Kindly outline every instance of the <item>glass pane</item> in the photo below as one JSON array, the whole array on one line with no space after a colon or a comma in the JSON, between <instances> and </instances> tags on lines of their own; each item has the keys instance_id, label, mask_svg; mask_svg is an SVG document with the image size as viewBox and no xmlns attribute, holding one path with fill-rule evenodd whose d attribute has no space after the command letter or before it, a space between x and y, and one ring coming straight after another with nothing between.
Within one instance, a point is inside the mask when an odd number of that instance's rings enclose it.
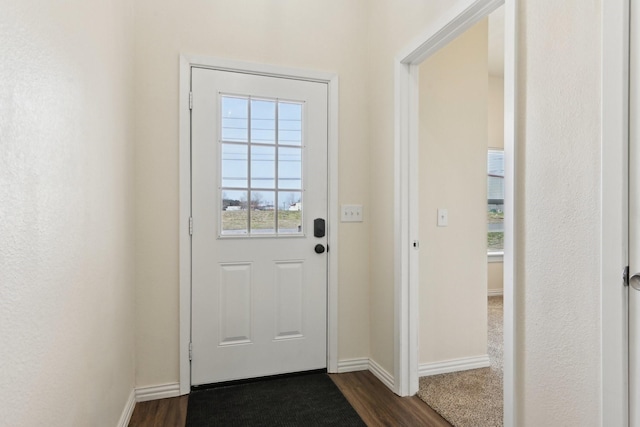
<instances>
[{"instance_id":1,"label":"glass pane","mask_svg":"<svg viewBox=\"0 0 640 427\"><path fill-rule=\"evenodd\" d=\"M492 203L489 200L488 209L488 251L502 251L504 248L504 203Z\"/></svg>"},{"instance_id":2,"label":"glass pane","mask_svg":"<svg viewBox=\"0 0 640 427\"><path fill-rule=\"evenodd\" d=\"M278 111L278 140L279 144L290 145L302 145L302 104L280 102L278 105L279 110Z\"/></svg>"},{"instance_id":3,"label":"glass pane","mask_svg":"<svg viewBox=\"0 0 640 427\"><path fill-rule=\"evenodd\" d=\"M271 189L275 188L275 147L261 146L251 146L251 188L264 188Z\"/></svg>"},{"instance_id":4,"label":"glass pane","mask_svg":"<svg viewBox=\"0 0 640 427\"><path fill-rule=\"evenodd\" d=\"M489 251L500 251L504 249L504 152L501 150L489 150L487 168L488 172L487 191L487 207L488 235L487 239Z\"/></svg>"},{"instance_id":5,"label":"glass pane","mask_svg":"<svg viewBox=\"0 0 640 427\"><path fill-rule=\"evenodd\" d=\"M303 232L302 211L302 192L278 192L278 233L294 234Z\"/></svg>"},{"instance_id":6,"label":"glass pane","mask_svg":"<svg viewBox=\"0 0 640 427\"><path fill-rule=\"evenodd\" d=\"M280 147L278 155L278 185L279 189L293 189L302 190L302 149L298 148Z\"/></svg>"},{"instance_id":7,"label":"glass pane","mask_svg":"<svg viewBox=\"0 0 640 427\"><path fill-rule=\"evenodd\" d=\"M276 101L255 100L251 100L251 141L254 143L262 143L275 144L275 111Z\"/></svg>"},{"instance_id":8,"label":"glass pane","mask_svg":"<svg viewBox=\"0 0 640 427\"><path fill-rule=\"evenodd\" d=\"M248 99L242 98L223 96L221 100L221 119L222 123L221 130L221 139L224 141L239 142L248 142Z\"/></svg>"},{"instance_id":9,"label":"glass pane","mask_svg":"<svg viewBox=\"0 0 640 427\"><path fill-rule=\"evenodd\" d=\"M222 178L221 183L222 187L247 187L248 173L248 146L239 144L229 144L223 143L221 149L221 154L222 158L221 167Z\"/></svg>"},{"instance_id":10,"label":"glass pane","mask_svg":"<svg viewBox=\"0 0 640 427\"><path fill-rule=\"evenodd\" d=\"M247 234L248 230L247 192L248 191L240 191L222 190L222 221L221 234L226 235L243 234Z\"/></svg>"},{"instance_id":11,"label":"glass pane","mask_svg":"<svg viewBox=\"0 0 640 427\"><path fill-rule=\"evenodd\" d=\"M251 192L251 234L271 234L275 233L275 192L262 191Z\"/></svg>"},{"instance_id":12,"label":"glass pane","mask_svg":"<svg viewBox=\"0 0 640 427\"><path fill-rule=\"evenodd\" d=\"M498 176L504 178L504 151L500 150L488 150L488 174Z\"/></svg>"}]
</instances>

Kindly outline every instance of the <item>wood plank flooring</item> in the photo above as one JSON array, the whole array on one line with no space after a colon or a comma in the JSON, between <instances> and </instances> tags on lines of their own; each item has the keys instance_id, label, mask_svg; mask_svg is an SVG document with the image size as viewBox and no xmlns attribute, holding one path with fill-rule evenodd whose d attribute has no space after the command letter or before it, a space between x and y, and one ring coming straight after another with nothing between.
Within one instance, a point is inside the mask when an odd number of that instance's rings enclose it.
<instances>
[{"instance_id":1,"label":"wood plank flooring","mask_svg":"<svg viewBox=\"0 0 640 427\"><path fill-rule=\"evenodd\" d=\"M128 427L185 427L188 398L188 394L180 397L155 400L146 402L140 402L136 403L131 419Z\"/></svg>"},{"instance_id":2,"label":"wood plank flooring","mask_svg":"<svg viewBox=\"0 0 640 427\"><path fill-rule=\"evenodd\" d=\"M423 426L428 427L451 427L451 425L425 403L416 396L408 397L400 397L396 395L383 384L369 371L360 371L351 373L330 375L333 380L366 424L370 427L386 426L403 427Z\"/></svg>"},{"instance_id":3,"label":"wood plank flooring","mask_svg":"<svg viewBox=\"0 0 640 427\"><path fill-rule=\"evenodd\" d=\"M361 371L352 373L336 374L330 374L331 378L354 408L369 427L387 426L410 427L414 426L437 427L451 427L451 425L417 397L398 397L385 386L369 371ZM137 403L129 424L130 427L185 427L188 395L180 397Z\"/></svg>"}]
</instances>

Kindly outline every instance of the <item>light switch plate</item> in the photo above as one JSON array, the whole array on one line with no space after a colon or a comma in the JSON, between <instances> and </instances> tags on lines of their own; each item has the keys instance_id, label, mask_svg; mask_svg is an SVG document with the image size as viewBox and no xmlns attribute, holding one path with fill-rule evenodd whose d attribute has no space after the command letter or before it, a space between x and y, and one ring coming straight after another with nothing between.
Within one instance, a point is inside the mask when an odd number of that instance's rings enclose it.
<instances>
[{"instance_id":1,"label":"light switch plate","mask_svg":"<svg viewBox=\"0 0 640 427\"><path fill-rule=\"evenodd\" d=\"M440 227L444 227L448 226L448 210L444 208L438 208L437 211L437 226Z\"/></svg>"},{"instance_id":2,"label":"light switch plate","mask_svg":"<svg viewBox=\"0 0 640 427\"><path fill-rule=\"evenodd\" d=\"M363 218L362 205L342 205L341 210L341 222L362 222Z\"/></svg>"}]
</instances>

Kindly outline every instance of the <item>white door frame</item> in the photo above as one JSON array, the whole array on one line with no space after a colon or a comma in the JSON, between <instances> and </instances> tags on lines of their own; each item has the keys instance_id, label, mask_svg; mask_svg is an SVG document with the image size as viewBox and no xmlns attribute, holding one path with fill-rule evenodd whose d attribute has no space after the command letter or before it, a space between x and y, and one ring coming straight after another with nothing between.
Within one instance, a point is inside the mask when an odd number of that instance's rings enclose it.
<instances>
[{"instance_id":1,"label":"white door frame","mask_svg":"<svg viewBox=\"0 0 640 427\"><path fill-rule=\"evenodd\" d=\"M602 169L601 194L601 336L602 379L601 396L603 426L627 426L629 422L628 363L628 289L622 285L622 270L628 263L628 189L629 117L629 0L609 0L602 3L602 112L601 165Z\"/></svg>"},{"instance_id":2,"label":"white door frame","mask_svg":"<svg viewBox=\"0 0 640 427\"><path fill-rule=\"evenodd\" d=\"M627 265L628 231L627 215L628 189L629 0L612 0L602 3L602 103L601 266L601 335L602 385L600 390L602 409L601 425L628 425L628 357L627 290L620 286L622 268ZM417 66L423 60L498 6L502 1L477 0L464 10L454 12L398 55L395 66L395 254L395 375L396 393L409 396L417 390L418 352L417 330L418 322L418 274L417 251L411 249L412 242L417 239L417 187L409 184L418 182L417 175ZM505 165L506 185L505 228L512 231L505 236L504 298L510 303L505 304L504 426L515 426L517 422L517 361L516 356L517 294L515 264L517 207L515 203L517 143L517 68L518 0L504 0L505 8Z\"/></svg>"},{"instance_id":3,"label":"white door frame","mask_svg":"<svg viewBox=\"0 0 640 427\"><path fill-rule=\"evenodd\" d=\"M412 244L418 240L418 97L418 66L427 58L500 6L505 3L505 185L505 240L504 273L505 322L504 327L504 390L505 426L514 426L516 418L515 409L516 400L514 350L515 342L515 274L514 263L516 246L515 241L515 177L516 141L515 137L516 99L516 68L517 0L476 0L466 7L451 11L447 17L426 32L397 56L395 67L395 278L395 379L396 393L402 396L413 395L418 391L418 301L419 273L418 249Z\"/></svg>"},{"instance_id":4,"label":"white door frame","mask_svg":"<svg viewBox=\"0 0 640 427\"><path fill-rule=\"evenodd\" d=\"M191 385L189 346L191 339L191 237L189 231L191 208L191 121L190 108L191 68L195 66L220 70L326 83L328 87L328 218L327 233L329 250L328 255L327 326L327 372L337 372L338 358L338 240L337 232L338 223L338 79L337 74L287 68L270 65L199 56L180 55L179 129L179 191L180 195L179 230L179 286L180 290L179 303L179 362L180 394L189 394Z\"/></svg>"}]
</instances>

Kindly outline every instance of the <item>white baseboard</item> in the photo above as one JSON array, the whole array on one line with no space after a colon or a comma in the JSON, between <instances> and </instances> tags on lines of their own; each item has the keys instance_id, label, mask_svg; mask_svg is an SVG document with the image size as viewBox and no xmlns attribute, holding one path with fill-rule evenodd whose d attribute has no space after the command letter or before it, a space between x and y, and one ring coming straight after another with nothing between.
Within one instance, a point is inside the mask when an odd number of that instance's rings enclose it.
<instances>
[{"instance_id":1,"label":"white baseboard","mask_svg":"<svg viewBox=\"0 0 640 427\"><path fill-rule=\"evenodd\" d=\"M502 296L503 294L503 289L489 289L488 292L488 296Z\"/></svg>"},{"instance_id":2,"label":"white baseboard","mask_svg":"<svg viewBox=\"0 0 640 427\"><path fill-rule=\"evenodd\" d=\"M132 390L126 403L119 421L117 425L119 427L127 427L130 421L135 406L136 400L135 396L135 392L132 388Z\"/></svg>"},{"instance_id":3,"label":"white baseboard","mask_svg":"<svg viewBox=\"0 0 640 427\"><path fill-rule=\"evenodd\" d=\"M382 382L386 386L394 392L394 380L393 376L380 366L378 363L371 359L367 358L356 358L352 359L338 360L338 373L343 373L368 370Z\"/></svg>"},{"instance_id":4,"label":"white baseboard","mask_svg":"<svg viewBox=\"0 0 640 427\"><path fill-rule=\"evenodd\" d=\"M343 373L367 370L369 369L369 358L357 358L355 359L347 359L338 361L338 368L337 373Z\"/></svg>"},{"instance_id":5,"label":"white baseboard","mask_svg":"<svg viewBox=\"0 0 640 427\"><path fill-rule=\"evenodd\" d=\"M369 370L385 385L391 390L395 392L394 377L383 368L375 361L369 358Z\"/></svg>"},{"instance_id":6,"label":"white baseboard","mask_svg":"<svg viewBox=\"0 0 640 427\"><path fill-rule=\"evenodd\" d=\"M453 359L445 361L421 364L418 366L418 372L420 377L467 370L488 367L490 366L489 356L487 354L483 355L465 358Z\"/></svg>"},{"instance_id":7,"label":"white baseboard","mask_svg":"<svg viewBox=\"0 0 640 427\"><path fill-rule=\"evenodd\" d=\"M135 398L136 402L143 402L153 400L180 396L180 387L179 383L170 383L152 386L140 387L135 389Z\"/></svg>"}]
</instances>

